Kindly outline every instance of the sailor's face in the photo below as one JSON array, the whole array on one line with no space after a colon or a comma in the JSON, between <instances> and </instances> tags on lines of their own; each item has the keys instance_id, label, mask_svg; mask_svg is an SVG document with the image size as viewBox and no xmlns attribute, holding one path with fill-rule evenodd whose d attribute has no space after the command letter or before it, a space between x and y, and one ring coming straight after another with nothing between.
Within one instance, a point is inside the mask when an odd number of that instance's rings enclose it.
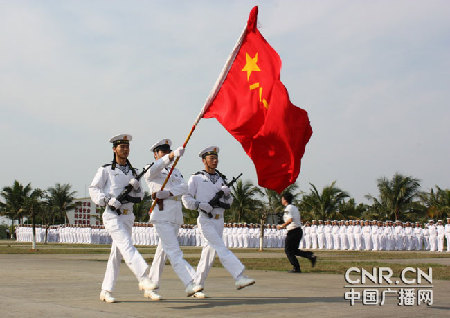
<instances>
[{"instance_id":1,"label":"sailor's face","mask_svg":"<svg viewBox=\"0 0 450 318\"><path fill-rule=\"evenodd\" d=\"M217 155L209 155L202 159L202 160L205 166L210 168L215 169L217 168L219 160Z\"/></svg>"},{"instance_id":2,"label":"sailor's face","mask_svg":"<svg viewBox=\"0 0 450 318\"><path fill-rule=\"evenodd\" d=\"M113 150L116 155L121 159L127 159L127 158L129 154L129 144L120 144L115 147L113 147Z\"/></svg>"},{"instance_id":3,"label":"sailor's face","mask_svg":"<svg viewBox=\"0 0 450 318\"><path fill-rule=\"evenodd\" d=\"M170 149L166 150L161 150L161 149L155 152L154 153L154 158L157 160L161 158L167 154L168 154L172 151Z\"/></svg>"}]
</instances>

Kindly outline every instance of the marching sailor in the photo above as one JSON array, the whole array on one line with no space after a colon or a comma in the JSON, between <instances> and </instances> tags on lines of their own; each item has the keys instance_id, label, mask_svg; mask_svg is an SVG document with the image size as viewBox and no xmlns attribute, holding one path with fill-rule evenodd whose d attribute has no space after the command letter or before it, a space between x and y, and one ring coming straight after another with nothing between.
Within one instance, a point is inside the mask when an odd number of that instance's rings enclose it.
<instances>
[{"instance_id":1,"label":"marching sailor","mask_svg":"<svg viewBox=\"0 0 450 318\"><path fill-rule=\"evenodd\" d=\"M172 143L170 139L162 139L151 147L154 156L155 162L144 175L146 181L153 199L158 201L150 217L150 222L152 223L159 237L159 241L151 267L149 278L156 286L155 290L146 293L145 296L153 300L160 300L161 296L155 291L159 286L160 279L166 259L168 256L173 269L185 286L187 295L191 296L197 292L201 291L202 287L194 283L195 271L191 266L183 257L183 253L180 248L177 236L181 225L183 222L183 216L181 202L181 196L185 194L187 190L187 185L178 169L174 168L172 174L163 190L161 190L163 184L171 168L171 164L176 157L181 157L184 152L184 148L180 147L171 152L171 145Z\"/></svg>"},{"instance_id":2,"label":"marching sailor","mask_svg":"<svg viewBox=\"0 0 450 318\"><path fill-rule=\"evenodd\" d=\"M121 134L111 138L110 141L113 145L113 150L114 154L112 164L108 164L99 168L89 188L89 193L92 200L96 205L105 206L105 210L102 215L103 223L105 227L112 239L111 252L109 257L100 295L100 300L110 303L116 302L112 294L116 282L122 257L139 282L139 288L147 291L154 288L153 283L147 278L148 270L148 266L144 259L132 243L132 228L135 218L133 212L133 203L128 201L120 202L117 198L127 185L131 185L132 191L128 194L132 197L142 199L143 195L139 180L136 179L137 173L128 160L129 150L129 143L132 139L132 136L127 134Z\"/></svg>"},{"instance_id":3,"label":"marching sailor","mask_svg":"<svg viewBox=\"0 0 450 318\"><path fill-rule=\"evenodd\" d=\"M216 251L220 260L223 265L235 280L235 285L237 289L241 289L252 284L256 281L244 275L245 267L233 253L226 247L222 238L224 226L224 207L213 207L209 203L216 195L219 191L223 191L222 204L226 204L231 205L233 199L231 195L231 191L226 184L226 177L217 170L219 149L216 145L206 148L199 153L199 156L202 160L205 169L196 173L189 178L188 185L188 193L182 197L183 204L187 209L200 211L197 221L198 227L205 240L202 250L201 256L197 268L197 274L196 283L203 287L210 269L214 260ZM204 293L197 293L194 297L202 298L206 297Z\"/></svg>"}]
</instances>

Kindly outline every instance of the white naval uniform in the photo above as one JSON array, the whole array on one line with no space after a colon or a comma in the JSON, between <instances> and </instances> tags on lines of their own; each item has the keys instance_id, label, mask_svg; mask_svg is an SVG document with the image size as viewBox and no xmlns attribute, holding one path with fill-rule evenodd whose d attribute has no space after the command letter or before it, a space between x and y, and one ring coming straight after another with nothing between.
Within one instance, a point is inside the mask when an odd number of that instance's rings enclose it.
<instances>
[{"instance_id":1,"label":"white naval uniform","mask_svg":"<svg viewBox=\"0 0 450 318\"><path fill-rule=\"evenodd\" d=\"M343 224L344 225L340 225L339 231L340 241L340 249L343 250L347 250L349 247L348 248L347 230L347 225Z\"/></svg>"},{"instance_id":2,"label":"white naval uniform","mask_svg":"<svg viewBox=\"0 0 450 318\"><path fill-rule=\"evenodd\" d=\"M429 247L430 251L436 251L437 249L437 230L436 225L432 224L431 224L428 226L429 230Z\"/></svg>"},{"instance_id":3,"label":"white naval uniform","mask_svg":"<svg viewBox=\"0 0 450 318\"><path fill-rule=\"evenodd\" d=\"M380 250L379 244L380 240L379 236L378 235L379 231L378 230L378 226L376 225L372 225L371 228L371 237L372 247L372 251L375 251Z\"/></svg>"},{"instance_id":4,"label":"white naval uniform","mask_svg":"<svg viewBox=\"0 0 450 318\"><path fill-rule=\"evenodd\" d=\"M339 250L340 248L340 238L339 229L340 231L339 225L336 225L336 224L332 226L332 230L333 244L333 249L335 250Z\"/></svg>"},{"instance_id":5,"label":"white naval uniform","mask_svg":"<svg viewBox=\"0 0 450 318\"><path fill-rule=\"evenodd\" d=\"M423 230L421 227L417 226L414 229L415 244L414 247L415 250L422 250L423 240Z\"/></svg>"},{"instance_id":6,"label":"white naval uniform","mask_svg":"<svg viewBox=\"0 0 450 318\"><path fill-rule=\"evenodd\" d=\"M437 230L437 246L438 252L443 252L444 245L445 229L443 225L441 224L439 224L436 226Z\"/></svg>"},{"instance_id":7,"label":"white naval uniform","mask_svg":"<svg viewBox=\"0 0 450 318\"><path fill-rule=\"evenodd\" d=\"M195 271L191 266L183 257L183 253L180 248L177 235L180 227L183 222L183 216L181 202L181 196L187 192L187 186L179 170L175 168L164 189L171 192L173 196L163 200L163 209L161 212L156 204L149 221L154 224L154 227L160 239L155 254L152 264L149 277L152 282L159 285L159 283L166 259L168 257L173 269L185 286L192 282L195 276ZM152 195L160 190L170 170L170 163L169 154L168 154L157 160L145 174L144 178Z\"/></svg>"},{"instance_id":8,"label":"white naval uniform","mask_svg":"<svg viewBox=\"0 0 450 318\"><path fill-rule=\"evenodd\" d=\"M316 229L317 235L318 249L323 249L325 244L325 237L324 230L324 226L323 224L319 224L317 227L317 231Z\"/></svg>"},{"instance_id":9,"label":"white naval uniform","mask_svg":"<svg viewBox=\"0 0 450 318\"><path fill-rule=\"evenodd\" d=\"M406 226L404 229L404 240L405 244L404 248L409 251L413 250L415 242L414 243L413 236L413 228L409 226Z\"/></svg>"},{"instance_id":10,"label":"white naval uniform","mask_svg":"<svg viewBox=\"0 0 450 318\"><path fill-rule=\"evenodd\" d=\"M348 250L355 250L355 241L353 233L354 229L354 225L353 224L349 224L347 227L347 237L349 245Z\"/></svg>"},{"instance_id":11,"label":"white naval uniform","mask_svg":"<svg viewBox=\"0 0 450 318\"><path fill-rule=\"evenodd\" d=\"M429 229L427 224L424 229L423 227L423 232L424 246L424 250L430 250L430 246L429 233Z\"/></svg>"},{"instance_id":12,"label":"white naval uniform","mask_svg":"<svg viewBox=\"0 0 450 318\"><path fill-rule=\"evenodd\" d=\"M102 290L112 292L116 282L122 258L139 281L141 280L148 268L148 266L144 259L132 243L131 233L135 217L133 213L133 203L125 203L119 208L122 212L119 216L117 212L111 210L108 205L102 215L103 223L105 227L112 239L111 252L108 261L104 279L102 285ZM92 200L96 205L105 206L105 197L117 197L129 183L134 176L131 169L125 175L117 166L113 171L110 164L99 168L89 188L89 193ZM131 190L130 196L143 198L143 193L140 189L137 191Z\"/></svg>"},{"instance_id":13,"label":"white naval uniform","mask_svg":"<svg viewBox=\"0 0 450 318\"><path fill-rule=\"evenodd\" d=\"M317 249L318 244L317 243L317 224L312 224L311 227L310 231L311 241L311 249Z\"/></svg>"},{"instance_id":14,"label":"white naval uniform","mask_svg":"<svg viewBox=\"0 0 450 318\"><path fill-rule=\"evenodd\" d=\"M333 249L332 231L332 227L331 224L326 224L323 229L324 231L324 245L325 249L329 250Z\"/></svg>"},{"instance_id":15,"label":"white naval uniform","mask_svg":"<svg viewBox=\"0 0 450 318\"><path fill-rule=\"evenodd\" d=\"M397 225L394 229L395 241L395 250L403 250L404 234L404 230L402 226L401 225Z\"/></svg>"},{"instance_id":16,"label":"white naval uniform","mask_svg":"<svg viewBox=\"0 0 450 318\"><path fill-rule=\"evenodd\" d=\"M445 224L444 230L445 228L445 233L447 245L447 252L450 252L450 224Z\"/></svg>"},{"instance_id":17,"label":"white naval uniform","mask_svg":"<svg viewBox=\"0 0 450 318\"><path fill-rule=\"evenodd\" d=\"M372 249L371 242L371 238L372 234L371 227L370 225L364 225L361 230L362 232L362 237L364 240L364 249L366 250L370 250Z\"/></svg>"},{"instance_id":18,"label":"white naval uniform","mask_svg":"<svg viewBox=\"0 0 450 318\"><path fill-rule=\"evenodd\" d=\"M311 247L311 227L309 226L305 226L304 229L304 233L305 249L310 249Z\"/></svg>"},{"instance_id":19,"label":"white naval uniform","mask_svg":"<svg viewBox=\"0 0 450 318\"><path fill-rule=\"evenodd\" d=\"M191 176L188 182L188 193L182 197L183 203L186 208L199 211L199 215L197 221L198 226L205 240L202 250L201 256L197 268L197 275L195 283L204 286L208 274L214 260L215 252L217 252L219 258L224 267L232 276L236 280L239 276L244 271L245 267L233 253L226 247L222 238L224 226L224 208L214 208L212 211L213 218L209 218L208 215L198 209L198 204L204 202L208 202L212 199L225 183L222 177L219 177L215 183L212 182L207 172L203 171ZM231 204L233 199L231 195L227 197L222 197L225 203Z\"/></svg>"},{"instance_id":20,"label":"white naval uniform","mask_svg":"<svg viewBox=\"0 0 450 318\"><path fill-rule=\"evenodd\" d=\"M357 224L353 226L353 233L355 245L355 250L362 250L363 246L362 237L362 228L360 224Z\"/></svg>"}]
</instances>

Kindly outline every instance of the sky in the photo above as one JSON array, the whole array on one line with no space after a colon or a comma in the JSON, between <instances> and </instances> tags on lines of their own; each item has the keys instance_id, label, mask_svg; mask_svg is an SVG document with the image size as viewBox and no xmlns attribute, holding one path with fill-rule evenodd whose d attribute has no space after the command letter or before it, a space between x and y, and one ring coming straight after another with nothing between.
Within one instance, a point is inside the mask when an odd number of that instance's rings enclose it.
<instances>
[{"instance_id":1,"label":"sky","mask_svg":"<svg viewBox=\"0 0 450 318\"><path fill-rule=\"evenodd\" d=\"M302 160L302 167L297 183L301 191L309 192L311 182L320 189L334 182L358 202L366 203L365 194L378 195L376 180L381 177L391 178L396 172L420 179L424 192L433 187L450 188L450 106L450 2L405 0L373 1L142 1L81 0L73 1L0 1L0 134L3 138L0 160L0 187L10 186L16 181L45 189L59 183L70 183L80 198L88 195L87 189L98 167L112 160L110 137L122 132L133 135L129 160L139 169L153 161L150 145L163 138L171 138L175 147L183 143L243 28L253 5L259 5L259 30L282 58L281 79L288 90L292 102L308 112L313 134ZM243 172L243 179L258 183L253 164L240 145L215 119L201 119L178 166L185 177L203 168L197 153L206 146L217 145L221 148L219 170L230 177Z\"/></svg>"}]
</instances>

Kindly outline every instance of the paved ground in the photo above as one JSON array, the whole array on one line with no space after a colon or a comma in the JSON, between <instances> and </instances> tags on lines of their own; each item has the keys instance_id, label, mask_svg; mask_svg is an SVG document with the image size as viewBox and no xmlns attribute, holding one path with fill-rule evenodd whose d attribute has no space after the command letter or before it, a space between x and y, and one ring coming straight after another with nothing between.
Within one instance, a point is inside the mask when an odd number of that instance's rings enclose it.
<instances>
[{"instance_id":1,"label":"paved ground","mask_svg":"<svg viewBox=\"0 0 450 318\"><path fill-rule=\"evenodd\" d=\"M290 274L282 272L249 271L249 275L255 278L257 283L253 286L237 291L229 274L223 268L213 268L207 282L206 291L211 298L198 300L185 297L183 286L168 265L165 271L160 292L165 299L159 302L152 302L143 298L137 287L137 282L127 267L123 263L115 295L119 302L114 304L101 303L98 299L100 285L105 269L107 255L7 255L0 255L0 314L2 318L11 317L144 317L328 317L382 317L386 316L407 317L450 317L450 281L433 281L434 304L429 307L425 305L398 307L396 297L389 297L385 306L363 306L360 302L351 307L348 301L344 300L345 284L343 275L317 274Z\"/></svg>"}]
</instances>

